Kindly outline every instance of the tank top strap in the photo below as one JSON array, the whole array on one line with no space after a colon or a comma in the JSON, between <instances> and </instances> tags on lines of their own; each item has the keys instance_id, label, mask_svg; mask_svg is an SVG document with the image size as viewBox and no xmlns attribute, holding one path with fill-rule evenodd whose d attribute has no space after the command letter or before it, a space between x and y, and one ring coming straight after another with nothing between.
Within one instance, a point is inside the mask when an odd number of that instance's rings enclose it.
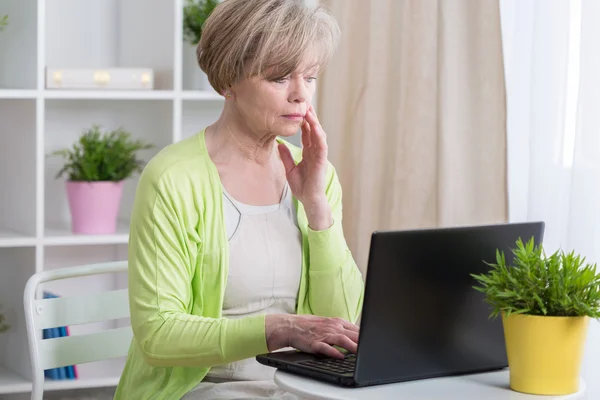
<instances>
[{"instance_id":1,"label":"tank top strap","mask_svg":"<svg viewBox=\"0 0 600 400\"><path fill-rule=\"evenodd\" d=\"M243 214L241 207L240 207L238 202L231 196L223 185L222 186L222 190L223 194L234 208L235 208L240 215Z\"/></svg>"}]
</instances>

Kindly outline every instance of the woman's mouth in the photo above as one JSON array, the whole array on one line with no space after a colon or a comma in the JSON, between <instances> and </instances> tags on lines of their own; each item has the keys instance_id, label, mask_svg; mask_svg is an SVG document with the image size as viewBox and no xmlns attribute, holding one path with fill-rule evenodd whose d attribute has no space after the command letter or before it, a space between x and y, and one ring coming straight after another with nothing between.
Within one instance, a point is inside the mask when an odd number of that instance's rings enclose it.
<instances>
[{"instance_id":1,"label":"woman's mouth","mask_svg":"<svg viewBox=\"0 0 600 400\"><path fill-rule=\"evenodd\" d=\"M283 115L283 117L288 119L291 120L302 120L304 117L304 115L300 114L286 114L288 115Z\"/></svg>"}]
</instances>

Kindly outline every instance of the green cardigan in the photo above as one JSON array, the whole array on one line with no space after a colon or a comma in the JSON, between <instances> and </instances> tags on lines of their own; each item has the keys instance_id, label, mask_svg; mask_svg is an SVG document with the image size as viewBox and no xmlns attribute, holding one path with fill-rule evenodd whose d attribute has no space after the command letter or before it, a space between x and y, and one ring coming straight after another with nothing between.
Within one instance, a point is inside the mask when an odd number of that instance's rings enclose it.
<instances>
[{"instance_id":1,"label":"green cardigan","mask_svg":"<svg viewBox=\"0 0 600 400\"><path fill-rule=\"evenodd\" d=\"M132 330L135 334L114 399L179 399L203 380L211 366L229 363L267 352L264 315L235 319L222 318L222 307L229 266L229 252L222 207L222 188L218 172L206 149L204 132L163 148L146 166L140 177L132 212L129 242L129 292ZM302 240L303 256L301 281L297 301L297 313L343 318L356 323L361 311L364 289L363 280L344 239L342 227L342 192L335 170L328 165L326 194L333 212L334 224L326 230L314 231L309 228L303 205L294 198ZM281 139L289 148L297 162L301 157L301 149Z\"/></svg>"}]
</instances>

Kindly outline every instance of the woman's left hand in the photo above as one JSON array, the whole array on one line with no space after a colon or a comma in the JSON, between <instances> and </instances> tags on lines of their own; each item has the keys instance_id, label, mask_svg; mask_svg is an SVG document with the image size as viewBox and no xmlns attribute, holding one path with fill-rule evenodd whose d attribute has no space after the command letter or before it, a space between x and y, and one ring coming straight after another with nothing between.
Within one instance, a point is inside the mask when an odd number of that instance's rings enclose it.
<instances>
[{"instance_id":1,"label":"woman's left hand","mask_svg":"<svg viewBox=\"0 0 600 400\"><path fill-rule=\"evenodd\" d=\"M317 118L314 109L310 105L302 126L302 143L303 147L302 160L296 165L290 152L285 144L280 144L278 147L282 161L285 167L287 179L294 196L302 203L306 211L310 227L314 230L323 230L331 226L333 222L330 208L326 196L326 171L328 163L327 155L328 151L326 135Z\"/></svg>"}]
</instances>

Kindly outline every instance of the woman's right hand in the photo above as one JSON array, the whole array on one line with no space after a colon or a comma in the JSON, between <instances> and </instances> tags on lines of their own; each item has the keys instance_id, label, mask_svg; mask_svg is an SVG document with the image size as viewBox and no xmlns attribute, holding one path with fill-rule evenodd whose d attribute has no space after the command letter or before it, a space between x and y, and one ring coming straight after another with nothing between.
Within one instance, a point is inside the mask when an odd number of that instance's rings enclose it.
<instances>
[{"instance_id":1,"label":"woman's right hand","mask_svg":"<svg viewBox=\"0 0 600 400\"><path fill-rule=\"evenodd\" d=\"M337 346L355 354L357 350L359 331L358 326L340 318L331 318L307 315L297 315L273 314L266 316L266 338L269 351L274 351L286 347L293 347L298 350L310 353L318 353L335 358L344 358L344 354L332 346Z\"/></svg>"}]
</instances>

